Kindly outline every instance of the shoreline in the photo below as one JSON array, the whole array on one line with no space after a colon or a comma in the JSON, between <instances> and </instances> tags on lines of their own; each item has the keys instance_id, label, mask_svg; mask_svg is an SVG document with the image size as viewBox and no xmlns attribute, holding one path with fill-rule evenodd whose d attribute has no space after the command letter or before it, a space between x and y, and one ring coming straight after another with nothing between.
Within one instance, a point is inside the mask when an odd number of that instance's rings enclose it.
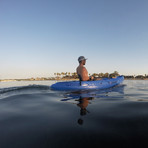
<instances>
[{"instance_id":1,"label":"shoreline","mask_svg":"<svg viewBox=\"0 0 148 148\"><path fill-rule=\"evenodd\" d=\"M75 81L80 79L67 79L63 78L65 79L33 79L35 80L29 79L4 79L0 80L0 82L8 82L21 81L62 81L60 80L65 81Z\"/></svg>"},{"instance_id":2,"label":"shoreline","mask_svg":"<svg viewBox=\"0 0 148 148\"><path fill-rule=\"evenodd\" d=\"M74 79L66 78L57 78L59 79L56 78L54 79L4 79L0 80L0 82L9 82L22 81L77 81L80 79L76 79L72 78ZM148 80L148 78L142 78L144 79L140 78L124 78L124 80Z\"/></svg>"}]
</instances>

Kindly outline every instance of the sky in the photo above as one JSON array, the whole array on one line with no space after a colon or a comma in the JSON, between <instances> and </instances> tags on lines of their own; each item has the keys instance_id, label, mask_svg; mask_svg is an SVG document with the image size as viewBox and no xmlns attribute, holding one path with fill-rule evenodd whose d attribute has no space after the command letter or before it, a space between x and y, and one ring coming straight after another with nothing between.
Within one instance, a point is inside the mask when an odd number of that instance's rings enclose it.
<instances>
[{"instance_id":1,"label":"sky","mask_svg":"<svg viewBox=\"0 0 148 148\"><path fill-rule=\"evenodd\" d=\"M114 72L115 70L124 75L129 75L148 74L148 5L148 0L12 0L0 0L0 79L20 78L41 77L51 77L54 73L61 72L75 72L79 62L77 60L79 56L84 56L88 59L85 66L90 74L104 72Z\"/></svg>"}]
</instances>

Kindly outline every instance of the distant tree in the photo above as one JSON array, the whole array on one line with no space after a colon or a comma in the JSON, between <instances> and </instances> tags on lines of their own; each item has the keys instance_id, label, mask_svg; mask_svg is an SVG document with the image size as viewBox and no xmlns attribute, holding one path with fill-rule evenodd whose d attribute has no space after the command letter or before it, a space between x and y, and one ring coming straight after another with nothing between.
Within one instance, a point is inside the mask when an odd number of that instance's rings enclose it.
<instances>
[{"instance_id":1,"label":"distant tree","mask_svg":"<svg viewBox=\"0 0 148 148\"><path fill-rule=\"evenodd\" d=\"M63 72L61 72L61 76L64 77L65 73Z\"/></svg>"},{"instance_id":2,"label":"distant tree","mask_svg":"<svg viewBox=\"0 0 148 148\"><path fill-rule=\"evenodd\" d=\"M92 75L93 77L97 77L99 75L97 73L93 73Z\"/></svg>"},{"instance_id":3,"label":"distant tree","mask_svg":"<svg viewBox=\"0 0 148 148\"><path fill-rule=\"evenodd\" d=\"M98 77L102 78L104 75L102 72L98 74Z\"/></svg>"},{"instance_id":4,"label":"distant tree","mask_svg":"<svg viewBox=\"0 0 148 148\"><path fill-rule=\"evenodd\" d=\"M72 78L76 79L77 77L78 79L77 73L75 72L73 73L72 74Z\"/></svg>"},{"instance_id":5,"label":"distant tree","mask_svg":"<svg viewBox=\"0 0 148 148\"><path fill-rule=\"evenodd\" d=\"M58 78L59 73L56 73L56 74Z\"/></svg>"},{"instance_id":6,"label":"distant tree","mask_svg":"<svg viewBox=\"0 0 148 148\"><path fill-rule=\"evenodd\" d=\"M70 72L68 72L68 76L70 76Z\"/></svg>"},{"instance_id":7,"label":"distant tree","mask_svg":"<svg viewBox=\"0 0 148 148\"><path fill-rule=\"evenodd\" d=\"M58 78L62 75L59 73L55 74L57 75L57 79Z\"/></svg>"},{"instance_id":8,"label":"distant tree","mask_svg":"<svg viewBox=\"0 0 148 148\"><path fill-rule=\"evenodd\" d=\"M139 75L135 77L138 79L144 79L144 76L143 75Z\"/></svg>"},{"instance_id":9,"label":"distant tree","mask_svg":"<svg viewBox=\"0 0 148 148\"><path fill-rule=\"evenodd\" d=\"M119 76L119 73L116 71L115 70L113 74L112 72L109 76L109 77L113 77L111 78Z\"/></svg>"},{"instance_id":10,"label":"distant tree","mask_svg":"<svg viewBox=\"0 0 148 148\"><path fill-rule=\"evenodd\" d=\"M104 76L104 78L108 78L109 77L109 73L105 73Z\"/></svg>"},{"instance_id":11,"label":"distant tree","mask_svg":"<svg viewBox=\"0 0 148 148\"><path fill-rule=\"evenodd\" d=\"M69 78L76 78L74 79L78 78L78 76L76 72L71 73L69 72L64 72L58 73L59 72L53 74L57 77L55 78L61 78L59 77L71 79ZM93 73L92 76L102 78L106 78L110 76L111 77L115 77L119 76L119 73L116 71L112 72L114 73L109 74L108 72L104 73L100 72L102 73ZM145 77L147 76L148 77L146 74ZM91 75L90 73L89 76Z\"/></svg>"},{"instance_id":12,"label":"distant tree","mask_svg":"<svg viewBox=\"0 0 148 148\"><path fill-rule=\"evenodd\" d=\"M55 77L57 73L54 73Z\"/></svg>"},{"instance_id":13,"label":"distant tree","mask_svg":"<svg viewBox=\"0 0 148 148\"><path fill-rule=\"evenodd\" d=\"M66 71L65 76L67 76L67 72Z\"/></svg>"},{"instance_id":14,"label":"distant tree","mask_svg":"<svg viewBox=\"0 0 148 148\"><path fill-rule=\"evenodd\" d=\"M124 78L128 79L132 79L136 78L132 75L127 75L129 76L124 76Z\"/></svg>"},{"instance_id":15,"label":"distant tree","mask_svg":"<svg viewBox=\"0 0 148 148\"><path fill-rule=\"evenodd\" d=\"M113 74L116 76L119 76L119 73L116 71L115 70Z\"/></svg>"}]
</instances>

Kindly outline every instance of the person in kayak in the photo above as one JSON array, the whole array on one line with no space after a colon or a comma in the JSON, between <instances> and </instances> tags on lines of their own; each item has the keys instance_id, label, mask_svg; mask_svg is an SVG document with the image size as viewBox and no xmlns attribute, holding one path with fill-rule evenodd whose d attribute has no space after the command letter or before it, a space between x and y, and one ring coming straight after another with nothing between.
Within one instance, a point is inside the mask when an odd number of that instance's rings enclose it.
<instances>
[{"instance_id":1,"label":"person in kayak","mask_svg":"<svg viewBox=\"0 0 148 148\"><path fill-rule=\"evenodd\" d=\"M76 70L77 71L77 75L78 75L80 80L83 81L89 81L94 80L94 77L92 76L89 77L88 75L88 71L87 70L84 66L86 64L86 60L87 60L84 56L80 56L78 59L79 65Z\"/></svg>"}]
</instances>

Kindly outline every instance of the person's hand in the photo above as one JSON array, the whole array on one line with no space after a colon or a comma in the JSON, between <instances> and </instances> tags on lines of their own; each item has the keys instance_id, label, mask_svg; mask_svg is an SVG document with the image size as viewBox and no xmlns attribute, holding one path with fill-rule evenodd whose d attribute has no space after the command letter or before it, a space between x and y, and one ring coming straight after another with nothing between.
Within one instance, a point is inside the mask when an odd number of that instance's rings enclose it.
<instances>
[{"instance_id":1,"label":"person's hand","mask_svg":"<svg viewBox=\"0 0 148 148\"><path fill-rule=\"evenodd\" d=\"M90 76L90 80L94 80L94 77L92 76Z\"/></svg>"}]
</instances>

